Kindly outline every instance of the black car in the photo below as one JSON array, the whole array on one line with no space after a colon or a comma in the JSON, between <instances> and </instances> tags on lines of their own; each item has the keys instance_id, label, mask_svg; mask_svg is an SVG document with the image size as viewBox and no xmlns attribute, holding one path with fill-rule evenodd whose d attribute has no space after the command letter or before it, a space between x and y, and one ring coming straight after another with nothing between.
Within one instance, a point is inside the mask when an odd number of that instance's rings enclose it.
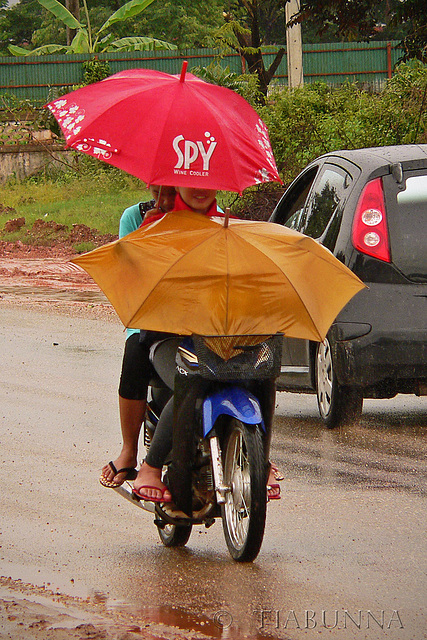
<instances>
[{"instance_id":1,"label":"black car","mask_svg":"<svg viewBox=\"0 0 427 640\"><path fill-rule=\"evenodd\" d=\"M278 383L279 390L302 392L316 392L321 417L329 428L359 417L364 398L390 398L401 392L425 396L427 392L427 144L395 146L338 151L321 156L306 167L288 188L276 207L270 220L297 230L315 239L326 247L369 286L349 302L336 319L323 343L285 338L281 374Z\"/></svg>"}]
</instances>

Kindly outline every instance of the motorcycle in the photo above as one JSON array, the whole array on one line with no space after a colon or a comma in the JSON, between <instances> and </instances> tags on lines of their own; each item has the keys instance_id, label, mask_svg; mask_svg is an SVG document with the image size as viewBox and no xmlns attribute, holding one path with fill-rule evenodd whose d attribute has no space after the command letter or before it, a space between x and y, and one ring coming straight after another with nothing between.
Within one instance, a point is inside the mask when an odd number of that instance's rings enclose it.
<instances>
[{"instance_id":1,"label":"motorcycle","mask_svg":"<svg viewBox=\"0 0 427 640\"><path fill-rule=\"evenodd\" d=\"M150 383L150 392L144 425L144 445L148 449L161 412L173 395L173 447L165 463L163 480L172 493L173 503L155 503L144 500L134 494L130 482L114 489L133 503L155 515L154 521L163 544L168 547L184 546L188 542L193 525L203 525L208 528L218 519L222 520L226 544L233 559L241 562L255 560L261 547L265 529L271 429L275 406L275 379L280 374L282 334L272 336L170 337L155 343L151 349L151 361L156 374Z\"/></svg>"}]
</instances>

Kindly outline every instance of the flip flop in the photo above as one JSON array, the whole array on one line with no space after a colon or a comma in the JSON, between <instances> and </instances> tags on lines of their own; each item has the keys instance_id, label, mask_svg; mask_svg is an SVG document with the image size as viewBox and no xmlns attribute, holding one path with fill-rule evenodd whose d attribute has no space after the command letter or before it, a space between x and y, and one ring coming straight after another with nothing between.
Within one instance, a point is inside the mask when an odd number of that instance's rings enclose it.
<instances>
[{"instance_id":1,"label":"flip flop","mask_svg":"<svg viewBox=\"0 0 427 640\"><path fill-rule=\"evenodd\" d=\"M109 488L116 488L120 486L127 480L134 480L137 476L137 472L136 468L128 467L117 470L113 462L111 460L108 464L115 476L121 473L126 473L124 479L120 482L115 482L112 480L108 480L102 475L100 476L99 481L102 486Z\"/></svg>"},{"instance_id":2,"label":"flip flop","mask_svg":"<svg viewBox=\"0 0 427 640\"><path fill-rule=\"evenodd\" d=\"M142 492L142 490L147 489L152 489L156 490L161 491L160 487L148 485L144 485L137 489L133 488L133 493L136 497L140 499L157 503L171 503L173 498L165 499L163 497L166 491L169 491L169 489L165 488L161 498L155 498L147 495Z\"/></svg>"},{"instance_id":3,"label":"flip flop","mask_svg":"<svg viewBox=\"0 0 427 640\"><path fill-rule=\"evenodd\" d=\"M267 486L267 502L271 501L272 500L277 500L281 499L281 489L279 484L270 484L268 485ZM274 489L278 489L278 493L277 493L272 496L268 496L268 491Z\"/></svg>"}]
</instances>

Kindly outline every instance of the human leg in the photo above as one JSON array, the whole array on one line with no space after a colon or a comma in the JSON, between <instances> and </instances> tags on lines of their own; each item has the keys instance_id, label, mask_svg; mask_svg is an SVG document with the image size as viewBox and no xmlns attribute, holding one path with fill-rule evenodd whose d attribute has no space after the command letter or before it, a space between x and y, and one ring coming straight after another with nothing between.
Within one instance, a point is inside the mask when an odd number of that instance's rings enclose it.
<instances>
[{"instance_id":1,"label":"human leg","mask_svg":"<svg viewBox=\"0 0 427 640\"><path fill-rule=\"evenodd\" d=\"M119 409L122 439L122 448L118 457L114 460L113 464L109 463L103 467L100 479L101 484L107 487L119 486L127 479L133 479L132 470L137 466L137 457L139 436L146 409L146 398L150 371L150 367L147 347L139 342L139 334L135 333L128 337L125 347L123 359L119 390Z\"/></svg>"},{"instance_id":2,"label":"human leg","mask_svg":"<svg viewBox=\"0 0 427 640\"><path fill-rule=\"evenodd\" d=\"M109 463L103 467L100 480L103 485L107 487L109 483L119 487L127 478L133 479L129 474L129 470L136 468L139 437L141 428L145 413L146 405L146 400L132 400L119 396L119 408L122 438L122 448L118 457L113 461L113 465Z\"/></svg>"},{"instance_id":3,"label":"human leg","mask_svg":"<svg viewBox=\"0 0 427 640\"><path fill-rule=\"evenodd\" d=\"M143 494L149 498L166 502L170 501L171 495L169 491L161 480L162 467L167 456L172 447L173 404L173 398L171 398L165 406L161 414L153 436L147 456L140 469L134 483L134 491L138 494Z\"/></svg>"}]
</instances>

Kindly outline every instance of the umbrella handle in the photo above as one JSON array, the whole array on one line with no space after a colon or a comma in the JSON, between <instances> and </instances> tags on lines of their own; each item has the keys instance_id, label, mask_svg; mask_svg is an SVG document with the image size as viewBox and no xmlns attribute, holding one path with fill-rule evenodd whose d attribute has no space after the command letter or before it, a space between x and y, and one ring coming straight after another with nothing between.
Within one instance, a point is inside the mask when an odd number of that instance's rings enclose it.
<instances>
[{"instance_id":1,"label":"umbrella handle","mask_svg":"<svg viewBox=\"0 0 427 640\"><path fill-rule=\"evenodd\" d=\"M225 211L224 220L224 228L228 228L229 225L230 209L229 207L226 207Z\"/></svg>"}]
</instances>

